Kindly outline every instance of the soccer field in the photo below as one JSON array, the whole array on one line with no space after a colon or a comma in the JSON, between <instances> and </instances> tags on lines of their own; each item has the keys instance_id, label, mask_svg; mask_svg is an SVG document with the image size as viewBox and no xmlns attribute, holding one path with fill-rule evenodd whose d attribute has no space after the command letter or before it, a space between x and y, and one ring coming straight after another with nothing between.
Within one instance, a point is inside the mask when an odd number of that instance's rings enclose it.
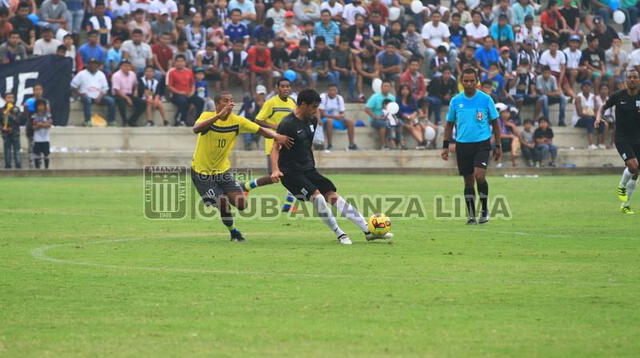
<instances>
[{"instance_id":1,"label":"soccer field","mask_svg":"<svg viewBox=\"0 0 640 358\"><path fill-rule=\"evenodd\" d=\"M331 232L316 218L237 218L236 224L250 242L239 244L229 242L228 234L218 219L148 220L143 216L143 181L141 177L59 178L1 178L0 213L2 217L0 248L0 357L151 356L313 356L318 357L439 356L636 356L640 350L640 238L637 215L621 215L615 193L618 176L513 178L489 177L491 195L501 195L508 204L511 219L496 218L484 226L465 227L463 219L435 219L434 198L440 194L446 201L462 192L462 179L452 176L330 175L343 195L420 196L427 218L393 218L394 242L365 242L358 229L342 217L339 221L355 243L351 246L338 246ZM284 191L279 184L255 190L250 196L274 195L281 198Z\"/></svg>"}]
</instances>

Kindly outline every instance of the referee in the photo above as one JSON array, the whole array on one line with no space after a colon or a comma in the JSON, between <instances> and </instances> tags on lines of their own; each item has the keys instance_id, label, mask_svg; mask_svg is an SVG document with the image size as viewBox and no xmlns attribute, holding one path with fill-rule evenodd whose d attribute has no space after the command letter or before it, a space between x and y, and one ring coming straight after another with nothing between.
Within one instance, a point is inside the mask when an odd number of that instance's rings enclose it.
<instances>
[{"instance_id":1,"label":"referee","mask_svg":"<svg viewBox=\"0 0 640 358\"><path fill-rule=\"evenodd\" d=\"M630 207L630 203L631 197L636 187L638 176L638 169L639 165L637 157L640 153L640 74L636 69L631 69L626 72L626 89L621 90L611 95L603 106L600 107L596 115L595 128L597 128L604 122L603 117L604 112L615 105L615 146L625 163L625 168L617 190L617 195L620 201L622 201L621 212L625 214L634 214Z\"/></svg>"},{"instance_id":2,"label":"referee","mask_svg":"<svg viewBox=\"0 0 640 358\"><path fill-rule=\"evenodd\" d=\"M462 74L462 81L464 92L454 96L450 102L446 120L443 145L441 156L447 162L449 154L449 142L452 137L454 125L456 125L456 155L459 174L463 176L465 185L464 192L468 218L467 225L483 224L489 222L489 215L487 202L488 194L488 185L485 175L491 149L490 141L492 126L495 137L494 159L498 161L501 157L501 147L500 128L497 120L499 116L492 98L481 91L477 91L476 86L478 79L474 69L465 69ZM480 218L476 222L475 205L475 195L474 182L477 186L482 208Z\"/></svg>"}]
</instances>

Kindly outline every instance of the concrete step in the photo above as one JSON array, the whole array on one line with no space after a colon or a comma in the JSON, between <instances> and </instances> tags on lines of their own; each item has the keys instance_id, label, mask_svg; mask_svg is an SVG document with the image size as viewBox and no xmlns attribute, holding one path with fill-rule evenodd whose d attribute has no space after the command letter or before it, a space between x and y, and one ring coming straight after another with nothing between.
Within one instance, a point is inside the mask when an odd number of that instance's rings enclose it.
<instances>
[{"instance_id":1,"label":"concrete step","mask_svg":"<svg viewBox=\"0 0 640 358\"><path fill-rule=\"evenodd\" d=\"M122 127L90 128L66 126L68 127L53 127L50 132L53 151L67 152L90 151L191 151L195 148L196 138L190 128L180 127ZM554 143L560 147L573 148L582 148L587 146L586 130L578 128L557 127L553 129L555 134ZM377 135L371 127L357 127L355 133L356 144L362 149L377 149L379 146L377 142ZM333 145L336 150L343 150L349 145L346 131L334 131ZM415 148L417 144L410 135L404 134L408 148ZM239 138L236 144L236 151L243 151L243 139ZM21 143L23 150L26 150L27 141L23 129ZM264 140L260 139L260 148L264 147ZM440 138L436 139L439 147L441 142ZM0 145L0 152L4 149Z\"/></svg>"},{"instance_id":2,"label":"concrete step","mask_svg":"<svg viewBox=\"0 0 640 358\"><path fill-rule=\"evenodd\" d=\"M346 116L355 120L361 120L368 124L368 117L364 111L364 104L348 103L346 106ZM84 126L84 118L81 103L75 102L70 105L70 114L68 126ZM175 106L169 102L163 103L167 118L172 125L176 111ZM534 119L534 110L533 106L524 106L520 115L520 119ZM552 126L558 123L559 110L558 105L550 105L550 114ZM102 105L92 105L93 113L97 113L106 119L106 107ZM573 114L574 108L573 104L569 104L565 113L567 121L570 121ZM155 110L154 117L154 122L156 126L162 126L162 121L159 113ZM146 118L144 114L139 119L137 125L142 127L146 122ZM122 123L119 113L116 113L116 122L119 127ZM444 105L441 115L444 120L448 107ZM239 101L240 97L235 97Z\"/></svg>"},{"instance_id":3,"label":"concrete step","mask_svg":"<svg viewBox=\"0 0 640 358\"><path fill-rule=\"evenodd\" d=\"M353 170L377 170L405 168L409 169L432 168L455 168L455 156L445 163L440 159L440 150L418 150L395 151L364 150L360 151L333 151L329 153L322 151L314 152L318 168ZM51 157L51 169L141 169L146 165L177 165L190 166L192 151L156 151L152 152L136 151L86 151L84 152L52 152ZM562 166L569 164L579 167L600 167L621 166L621 161L616 151L612 149L591 151L582 149L578 150L560 149L556 164ZM262 174L266 165L266 160L264 154L256 151L235 151L231 156L232 168L252 169ZM511 167L509 154L505 158L505 169ZM26 154L23 153L23 166L27 168ZM520 160L518 166L524 166L524 162Z\"/></svg>"},{"instance_id":4,"label":"concrete step","mask_svg":"<svg viewBox=\"0 0 640 358\"><path fill-rule=\"evenodd\" d=\"M156 127L124 128L119 127L99 128L67 127L55 127L51 129L52 146L58 151L84 151L88 150L97 151L168 151L175 150L192 151L195 145L196 137L189 128L179 127ZM585 130L577 128L558 127L554 129L556 146L580 148L586 146L586 137ZM369 127L357 127L355 136L356 142L361 149L374 149L378 147L377 138L373 129ZM333 140L334 148L338 150L346 148L348 143L346 131L334 131ZM410 136L405 135L407 146L411 148L416 146L416 142ZM243 142L240 138L236 144L236 150L243 150ZM26 149L27 141L23 130L23 137L21 141L22 147ZM263 148L264 140L260 140L260 148ZM438 144L441 139L437 139Z\"/></svg>"}]
</instances>

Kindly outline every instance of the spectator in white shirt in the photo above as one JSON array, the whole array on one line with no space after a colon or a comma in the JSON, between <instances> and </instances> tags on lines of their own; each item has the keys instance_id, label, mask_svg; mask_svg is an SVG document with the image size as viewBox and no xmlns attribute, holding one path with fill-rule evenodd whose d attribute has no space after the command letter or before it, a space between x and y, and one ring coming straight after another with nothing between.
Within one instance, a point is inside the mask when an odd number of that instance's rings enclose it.
<instances>
[{"instance_id":1,"label":"spectator in white shirt","mask_svg":"<svg viewBox=\"0 0 640 358\"><path fill-rule=\"evenodd\" d=\"M349 143L348 150L356 150L359 148L355 145L354 138L354 129L355 125L353 120L345 118L345 105L344 98L338 94L338 88L336 84L330 84L326 93L320 94L321 102L318 108L324 124L325 134L328 143L327 150L332 150L332 139L333 129L340 129L344 130L346 127Z\"/></svg>"},{"instance_id":2,"label":"spectator in white shirt","mask_svg":"<svg viewBox=\"0 0 640 358\"><path fill-rule=\"evenodd\" d=\"M472 13L472 22L467 24L464 26L469 42L475 43L477 47L478 46L482 46L485 37L489 35L489 29L481 22L482 18L480 12L474 10Z\"/></svg>"},{"instance_id":3,"label":"spectator in white shirt","mask_svg":"<svg viewBox=\"0 0 640 358\"><path fill-rule=\"evenodd\" d=\"M606 74L609 79L609 87L615 90L624 82L624 78L623 74L628 66L629 61L629 57L626 51L622 47L622 40L618 38L613 38L612 47L605 51L605 64Z\"/></svg>"},{"instance_id":4,"label":"spectator in white shirt","mask_svg":"<svg viewBox=\"0 0 640 358\"><path fill-rule=\"evenodd\" d=\"M87 68L81 71L72 78L71 85L72 90L80 96L83 107L84 117L86 126L90 126L92 114L91 109L91 104L106 104L108 108L107 122L112 126L115 122L115 113L116 107L114 98L108 95L109 88L106 77L102 71L98 70L99 63L95 58L91 58L88 63Z\"/></svg>"},{"instance_id":5,"label":"spectator in white shirt","mask_svg":"<svg viewBox=\"0 0 640 358\"><path fill-rule=\"evenodd\" d=\"M363 16L367 16L367 10L360 4L362 4L361 0L355 0L345 6L342 16L345 23L349 26L355 25L355 20L357 13Z\"/></svg>"},{"instance_id":6,"label":"spectator in white shirt","mask_svg":"<svg viewBox=\"0 0 640 358\"><path fill-rule=\"evenodd\" d=\"M178 8L176 2L173 0L153 0L149 6L149 11L148 9L149 14L154 15L156 18L160 16L161 10L166 10L168 14L170 14L171 19L174 20L178 14Z\"/></svg>"},{"instance_id":7,"label":"spectator in white shirt","mask_svg":"<svg viewBox=\"0 0 640 358\"><path fill-rule=\"evenodd\" d=\"M634 49L639 48L640 48L640 22L632 27L629 33L630 40L632 43Z\"/></svg>"},{"instance_id":8,"label":"spectator in white shirt","mask_svg":"<svg viewBox=\"0 0 640 358\"><path fill-rule=\"evenodd\" d=\"M430 64L433 57L435 57L437 48L442 45L447 49L448 55L448 63L456 63L457 53L455 46L449 43L450 32L448 26L440 21L442 17L439 12L433 12L431 15L431 21L425 24L422 29L421 34L426 47L425 54L425 60L427 64Z\"/></svg>"},{"instance_id":9,"label":"spectator in white shirt","mask_svg":"<svg viewBox=\"0 0 640 358\"><path fill-rule=\"evenodd\" d=\"M565 48L563 52L566 58L566 76L569 88L574 88L577 79L580 73L580 61L582 54L581 50L579 50L580 43L580 39L579 35L572 35L569 40L569 47Z\"/></svg>"},{"instance_id":10,"label":"spectator in white shirt","mask_svg":"<svg viewBox=\"0 0 640 358\"><path fill-rule=\"evenodd\" d=\"M53 38L53 30L50 28L44 28L41 33L42 38L36 41L34 47L33 54L37 56L42 56L46 55L55 54L58 48L62 43L56 39Z\"/></svg>"},{"instance_id":11,"label":"spectator in white shirt","mask_svg":"<svg viewBox=\"0 0 640 358\"><path fill-rule=\"evenodd\" d=\"M572 88L566 85L566 57L563 52L559 51L559 44L557 40L551 39L548 49L541 54L539 64L542 66L549 66L560 87L564 90L565 94L571 98L575 98L575 93Z\"/></svg>"},{"instance_id":12,"label":"spectator in white shirt","mask_svg":"<svg viewBox=\"0 0 640 358\"><path fill-rule=\"evenodd\" d=\"M331 18L333 22L334 21L339 24L342 22L342 15L344 11L344 6L339 2L335 0L328 0L330 1L323 2L320 7L320 10L329 10L331 14Z\"/></svg>"}]
</instances>

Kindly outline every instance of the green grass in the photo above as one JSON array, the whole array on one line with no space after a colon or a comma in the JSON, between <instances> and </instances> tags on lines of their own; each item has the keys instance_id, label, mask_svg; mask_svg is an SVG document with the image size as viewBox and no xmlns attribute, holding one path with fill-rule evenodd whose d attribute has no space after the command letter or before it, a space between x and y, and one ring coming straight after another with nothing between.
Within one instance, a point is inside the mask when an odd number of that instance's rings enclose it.
<instances>
[{"instance_id":1,"label":"green grass","mask_svg":"<svg viewBox=\"0 0 640 358\"><path fill-rule=\"evenodd\" d=\"M324 357L347 356L636 356L640 350L640 246L637 216L620 215L614 192L617 176L516 178L490 177L491 193L506 196L514 218L494 221L483 227L466 227L462 220L434 220L433 196L461 194L461 179L456 177L332 175L342 194L417 194L424 200L428 220L394 220L395 243L365 243L357 229L343 218L339 221L355 242L350 248L336 245L330 231L317 219L237 219L237 224L251 242L233 245L218 220L150 221L142 216L142 177L69 178L13 178L0 180L0 356L14 357L135 356L311 356ZM250 195L283 194L280 185L257 190Z\"/></svg>"}]
</instances>

